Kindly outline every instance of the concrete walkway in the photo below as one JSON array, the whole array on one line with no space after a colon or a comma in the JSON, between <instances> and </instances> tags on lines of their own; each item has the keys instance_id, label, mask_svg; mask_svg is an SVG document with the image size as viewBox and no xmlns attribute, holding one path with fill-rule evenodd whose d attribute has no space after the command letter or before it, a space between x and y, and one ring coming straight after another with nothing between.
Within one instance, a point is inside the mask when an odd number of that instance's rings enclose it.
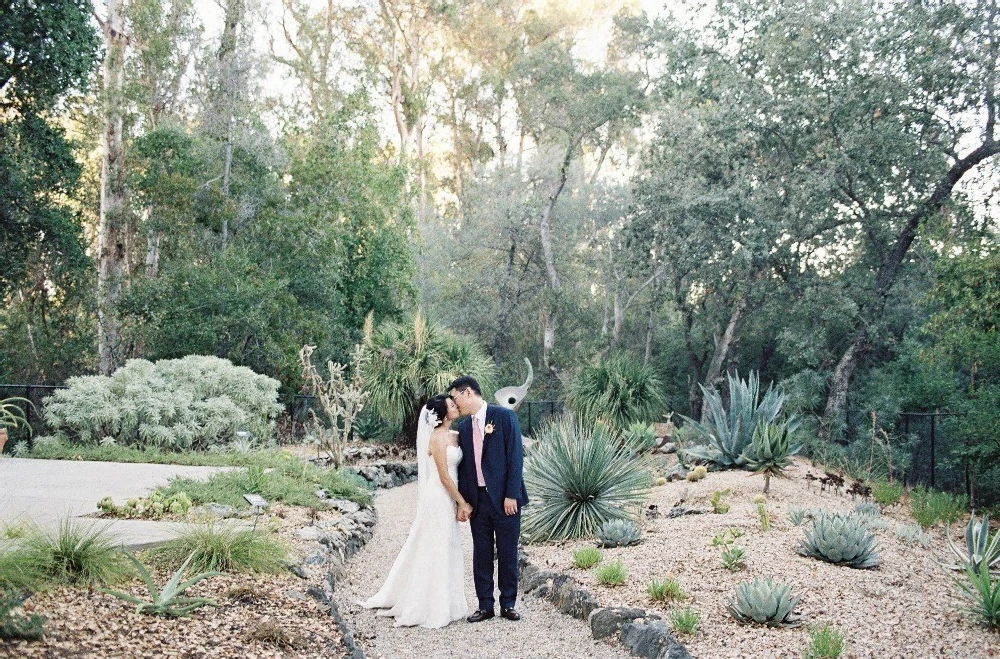
<instances>
[{"instance_id":1,"label":"concrete walkway","mask_svg":"<svg viewBox=\"0 0 1000 659\"><path fill-rule=\"evenodd\" d=\"M340 611L355 628L355 637L369 659L439 658L484 659L530 658L565 659L624 659L630 656L622 648L592 640L589 628L584 622L560 613L546 601L520 595L516 608L523 616L521 621L511 622L499 617L477 624L460 621L441 629L432 630L416 627L394 627L392 618L374 616L374 612L360 607L356 601L366 599L379 589L408 533L416 505L416 483L378 492L376 502L379 518L373 537L362 550L349 561L346 574L337 584L334 598ZM476 602L471 571L471 536L466 528L464 532L467 601Z\"/></svg>"},{"instance_id":2,"label":"concrete walkway","mask_svg":"<svg viewBox=\"0 0 1000 659\"><path fill-rule=\"evenodd\" d=\"M172 539L183 524L140 520L109 520L80 517L97 512L97 501L109 495L119 504L129 498L147 495L151 489L166 484L171 478L179 476L204 480L224 467L212 467L11 458L2 458L0 462L0 526L24 521L36 524L45 529L55 529L60 521L69 517L82 524L106 527L126 546L137 548Z\"/></svg>"}]
</instances>

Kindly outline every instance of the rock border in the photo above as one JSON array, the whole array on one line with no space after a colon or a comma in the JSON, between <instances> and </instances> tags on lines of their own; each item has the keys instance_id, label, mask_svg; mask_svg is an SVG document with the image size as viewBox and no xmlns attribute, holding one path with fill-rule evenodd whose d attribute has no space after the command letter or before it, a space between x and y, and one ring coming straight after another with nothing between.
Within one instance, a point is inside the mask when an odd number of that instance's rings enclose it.
<instances>
[{"instance_id":1,"label":"rock border","mask_svg":"<svg viewBox=\"0 0 1000 659\"><path fill-rule=\"evenodd\" d=\"M366 465L354 466L344 466L343 471L358 476L376 489L386 489L404 485L417 479L417 462L407 463L390 462L381 460Z\"/></svg>"},{"instance_id":2,"label":"rock border","mask_svg":"<svg viewBox=\"0 0 1000 659\"><path fill-rule=\"evenodd\" d=\"M622 607L602 607L595 597L580 585L576 579L569 575L555 571L542 569L531 563L524 551L519 549L520 589L522 593L549 600L559 611L589 623L592 637L596 640L608 638L618 634L618 640L632 655L649 659L691 659L689 652L675 636L661 617L638 608Z\"/></svg>"}]
</instances>

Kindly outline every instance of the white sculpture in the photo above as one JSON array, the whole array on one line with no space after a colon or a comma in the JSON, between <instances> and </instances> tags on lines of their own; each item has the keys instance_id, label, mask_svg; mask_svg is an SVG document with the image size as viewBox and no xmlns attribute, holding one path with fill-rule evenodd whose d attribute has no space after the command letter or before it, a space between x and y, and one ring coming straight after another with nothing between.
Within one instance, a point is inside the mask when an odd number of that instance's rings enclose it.
<instances>
[{"instance_id":1,"label":"white sculpture","mask_svg":"<svg viewBox=\"0 0 1000 659\"><path fill-rule=\"evenodd\" d=\"M533 380L533 372L532 365L526 357L524 360L528 368L528 375L524 384L520 386L513 386L503 388L495 392L495 397L498 404L513 411L517 411L526 397L529 388Z\"/></svg>"}]
</instances>

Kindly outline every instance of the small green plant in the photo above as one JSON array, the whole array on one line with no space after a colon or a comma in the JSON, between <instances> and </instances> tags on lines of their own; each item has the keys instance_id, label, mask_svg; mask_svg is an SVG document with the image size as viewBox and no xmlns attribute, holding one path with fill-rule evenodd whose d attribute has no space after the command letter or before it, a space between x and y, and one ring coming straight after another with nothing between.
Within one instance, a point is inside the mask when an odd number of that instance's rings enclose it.
<instances>
[{"instance_id":1,"label":"small green plant","mask_svg":"<svg viewBox=\"0 0 1000 659\"><path fill-rule=\"evenodd\" d=\"M730 571L734 572L740 570L743 566L745 555L745 551L742 547L734 546L724 548L721 552L720 556L723 567Z\"/></svg>"},{"instance_id":2,"label":"small green plant","mask_svg":"<svg viewBox=\"0 0 1000 659\"><path fill-rule=\"evenodd\" d=\"M107 527L96 526L88 529L82 524L67 518L60 521L56 531L35 530L25 537L20 548L15 553L36 565L46 580L75 584L110 584L120 580L127 572L121 553L117 548L115 539L107 531Z\"/></svg>"},{"instance_id":3,"label":"small green plant","mask_svg":"<svg viewBox=\"0 0 1000 659\"><path fill-rule=\"evenodd\" d=\"M762 502L757 504L757 509L762 531L769 531L771 527L771 516L769 511L767 510L766 503Z\"/></svg>"},{"instance_id":4,"label":"small green plant","mask_svg":"<svg viewBox=\"0 0 1000 659\"><path fill-rule=\"evenodd\" d=\"M267 484L267 475L263 466L259 465L252 465L247 468L245 476L245 486L248 493L259 494L263 493Z\"/></svg>"},{"instance_id":5,"label":"small green plant","mask_svg":"<svg viewBox=\"0 0 1000 659\"><path fill-rule=\"evenodd\" d=\"M356 437L363 441L370 441L378 439L385 431L386 425L382 420L375 416L363 412L355 422L353 428L353 432Z\"/></svg>"},{"instance_id":6,"label":"small green plant","mask_svg":"<svg viewBox=\"0 0 1000 659\"><path fill-rule=\"evenodd\" d=\"M655 447L657 440L654 426L644 422L638 421L630 424L622 434L623 440L630 450L636 453L643 453L647 452Z\"/></svg>"},{"instance_id":7,"label":"small green plant","mask_svg":"<svg viewBox=\"0 0 1000 659\"><path fill-rule=\"evenodd\" d=\"M712 546L715 547L726 546L734 542L735 540L744 535L744 531L734 527L729 528L720 532L713 537L712 542Z\"/></svg>"},{"instance_id":8,"label":"small green plant","mask_svg":"<svg viewBox=\"0 0 1000 659\"><path fill-rule=\"evenodd\" d=\"M662 580L654 579L647 584L647 593L651 601L662 602L680 600L684 599L685 595L676 579L666 579Z\"/></svg>"},{"instance_id":9,"label":"small green plant","mask_svg":"<svg viewBox=\"0 0 1000 659\"><path fill-rule=\"evenodd\" d=\"M968 610L978 618L983 625L992 630L1000 630L1000 576L993 576L985 563L981 563L978 570L974 570L967 564L964 569L965 581L957 580L957 584L960 590L969 602Z\"/></svg>"},{"instance_id":10,"label":"small green plant","mask_svg":"<svg viewBox=\"0 0 1000 659\"><path fill-rule=\"evenodd\" d=\"M12 428L16 428L20 427L25 428L30 435L33 430L27 420L26 411L29 407L35 409L33 404L29 399L18 397L8 397L10 398L0 399L0 429Z\"/></svg>"},{"instance_id":11,"label":"small green plant","mask_svg":"<svg viewBox=\"0 0 1000 659\"><path fill-rule=\"evenodd\" d=\"M943 522L948 523L954 523L963 517L968 507L968 498L963 495L958 495L926 489L921 486L911 491L910 496L913 516L916 522L924 529L929 529Z\"/></svg>"},{"instance_id":12,"label":"small green plant","mask_svg":"<svg viewBox=\"0 0 1000 659\"><path fill-rule=\"evenodd\" d=\"M872 496L876 503L884 509L897 505L901 500L904 490L903 485L897 482L892 482L884 480L879 480L872 484Z\"/></svg>"},{"instance_id":13,"label":"small green plant","mask_svg":"<svg viewBox=\"0 0 1000 659\"><path fill-rule=\"evenodd\" d=\"M784 471L790 463L790 458L802 450L802 444L794 445L790 443L790 436L794 426L787 421L781 422L766 422L762 420L758 424L753 433L751 444L747 451L745 467L755 473L764 475L764 486L763 491L766 495L769 491L771 476L784 477Z\"/></svg>"},{"instance_id":14,"label":"small green plant","mask_svg":"<svg viewBox=\"0 0 1000 659\"><path fill-rule=\"evenodd\" d=\"M749 582L742 582L736 586L735 598L726 607L736 620L744 623L753 622L770 626L789 626L798 624L798 617L792 613L801 597L791 595L791 586L774 582L770 579L755 579Z\"/></svg>"},{"instance_id":15,"label":"small green plant","mask_svg":"<svg viewBox=\"0 0 1000 659\"><path fill-rule=\"evenodd\" d=\"M854 514L861 516L876 517L881 516L881 507L875 503L869 502L862 502L857 505L854 510Z\"/></svg>"},{"instance_id":16,"label":"small green plant","mask_svg":"<svg viewBox=\"0 0 1000 659\"><path fill-rule=\"evenodd\" d=\"M26 537L31 527L25 522L15 522L3 527L2 537L7 540L18 540Z\"/></svg>"},{"instance_id":17,"label":"small green plant","mask_svg":"<svg viewBox=\"0 0 1000 659\"><path fill-rule=\"evenodd\" d=\"M140 577L146 585L150 595L150 601L143 600L129 594L102 588L101 591L137 605L136 613L177 617L184 616L196 609L206 605L217 606L218 604L215 600L203 597L184 597L183 592L202 580L222 574L215 571L205 572L183 582L181 580L194 556L193 551L175 572L163 589L159 590L146 567L131 553L126 554L135 567Z\"/></svg>"},{"instance_id":18,"label":"small green plant","mask_svg":"<svg viewBox=\"0 0 1000 659\"><path fill-rule=\"evenodd\" d=\"M596 547L585 547L576 550L573 555L573 559L575 566L581 569L588 569L599 563L602 559L602 554Z\"/></svg>"},{"instance_id":19,"label":"small green plant","mask_svg":"<svg viewBox=\"0 0 1000 659\"><path fill-rule=\"evenodd\" d=\"M795 526L800 526L809 516L809 512L804 508L796 506L788 506L786 517Z\"/></svg>"},{"instance_id":20,"label":"small green plant","mask_svg":"<svg viewBox=\"0 0 1000 659\"><path fill-rule=\"evenodd\" d=\"M988 515L984 515L981 522L977 523L974 512L966 526L964 551L959 549L952 540L950 528L950 523L946 529L946 536L950 549L961 561L960 565L971 567L973 571L978 571L981 564L985 564L990 570L1000 565L1000 530L991 535Z\"/></svg>"},{"instance_id":21,"label":"small green plant","mask_svg":"<svg viewBox=\"0 0 1000 659\"><path fill-rule=\"evenodd\" d=\"M597 540L600 547L623 547L637 544L641 538L641 534L637 525L630 520L614 519L605 522L597 534Z\"/></svg>"},{"instance_id":22,"label":"small green plant","mask_svg":"<svg viewBox=\"0 0 1000 659\"><path fill-rule=\"evenodd\" d=\"M930 547L930 538L918 524L900 526L896 530L896 537L906 545L911 546L918 544L924 548Z\"/></svg>"},{"instance_id":23,"label":"small green plant","mask_svg":"<svg viewBox=\"0 0 1000 659\"><path fill-rule=\"evenodd\" d=\"M616 560L615 562L606 564L598 568L596 572L597 583L601 585L610 586L617 586L625 583L627 576L627 571L620 560Z\"/></svg>"},{"instance_id":24,"label":"small green plant","mask_svg":"<svg viewBox=\"0 0 1000 659\"><path fill-rule=\"evenodd\" d=\"M812 529L805 530L805 539L801 541L797 549L798 553L834 564L860 569L868 569L878 567L879 557L875 545L875 535L870 532L859 518L853 515L825 514L814 519Z\"/></svg>"},{"instance_id":25,"label":"small green plant","mask_svg":"<svg viewBox=\"0 0 1000 659\"><path fill-rule=\"evenodd\" d=\"M34 613L27 615L19 611L28 595L12 592L8 593L0 590L0 639L7 640L39 640L43 638L45 619Z\"/></svg>"},{"instance_id":26,"label":"small green plant","mask_svg":"<svg viewBox=\"0 0 1000 659\"><path fill-rule=\"evenodd\" d=\"M669 615L670 625L674 632L684 634L693 634L697 631L700 614L690 607L676 607L671 610Z\"/></svg>"},{"instance_id":27,"label":"small green plant","mask_svg":"<svg viewBox=\"0 0 1000 659\"><path fill-rule=\"evenodd\" d=\"M718 490L713 492L710 499L710 503L712 507L712 512L716 514L726 514L730 509L730 505L722 502L722 498L729 495L731 492L730 488L723 490Z\"/></svg>"},{"instance_id":28,"label":"small green plant","mask_svg":"<svg viewBox=\"0 0 1000 659\"><path fill-rule=\"evenodd\" d=\"M159 491L155 491L147 497L130 498L121 506L117 506L111 497L105 497L98 502L97 507L106 516L134 519L149 519L158 520L167 515L180 516L186 515L192 505L192 501L185 493L181 492L167 496Z\"/></svg>"},{"instance_id":29,"label":"small green plant","mask_svg":"<svg viewBox=\"0 0 1000 659\"><path fill-rule=\"evenodd\" d=\"M241 530L221 525L191 525L176 538L152 550L151 555L155 561L170 565L176 565L187 557L191 562L193 570L201 572L206 571L249 573L278 573L286 567L286 550L284 546L261 531L245 529Z\"/></svg>"},{"instance_id":30,"label":"small green plant","mask_svg":"<svg viewBox=\"0 0 1000 659\"><path fill-rule=\"evenodd\" d=\"M817 629L810 630L809 635L809 645L803 655L803 659L838 659L843 650L844 641L843 636L839 631L829 625L825 625Z\"/></svg>"}]
</instances>

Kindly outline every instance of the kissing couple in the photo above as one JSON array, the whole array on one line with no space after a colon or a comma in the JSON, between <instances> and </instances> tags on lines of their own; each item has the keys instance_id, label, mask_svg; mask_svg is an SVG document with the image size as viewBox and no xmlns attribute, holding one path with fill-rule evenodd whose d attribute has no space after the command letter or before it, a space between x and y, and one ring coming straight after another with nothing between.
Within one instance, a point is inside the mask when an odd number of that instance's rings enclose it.
<instances>
[{"instance_id":1,"label":"kissing couple","mask_svg":"<svg viewBox=\"0 0 1000 659\"><path fill-rule=\"evenodd\" d=\"M468 615L469 609L465 594L461 523L469 522L473 543L473 576L479 608L466 618L471 624L495 617L494 560L497 564L500 616L513 621L521 619L515 608L518 577L517 551L521 525L521 508L529 503L523 481L523 446L518 419L512 410L485 403L479 383L467 374L452 381L448 393L432 397L421 411L416 440L418 472L418 506L409 534L380 591L360 605L380 610L377 615L395 617L395 626L443 627ZM453 420L466 415L457 432L450 429Z\"/></svg>"}]
</instances>

